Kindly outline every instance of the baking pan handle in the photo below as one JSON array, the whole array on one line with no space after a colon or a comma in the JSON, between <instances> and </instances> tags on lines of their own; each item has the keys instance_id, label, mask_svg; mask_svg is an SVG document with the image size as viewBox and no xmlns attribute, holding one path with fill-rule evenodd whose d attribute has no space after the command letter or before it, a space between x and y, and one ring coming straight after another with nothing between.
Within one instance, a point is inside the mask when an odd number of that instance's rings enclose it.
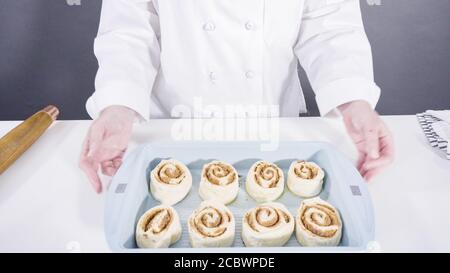
<instances>
[{"instance_id":1,"label":"baking pan handle","mask_svg":"<svg viewBox=\"0 0 450 273\"><path fill-rule=\"evenodd\" d=\"M112 245L117 242L110 240L110 238L116 238L120 232L118 223L119 223L126 193L127 184L121 183L114 183L110 185L110 186L106 195L104 218L105 226L105 235L109 245L111 249L117 249L121 246Z\"/></svg>"},{"instance_id":2,"label":"baking pan handle","mask_svg":"<svg viewBox=\"0 0 450 273\"><path fill-rule=\"evenodd\" d=\"M140 164L145 164L145 160L140 158L146 154L138 151L141 149L135 149L134 151L127 155L122 166L120 167L110 185L106 194L104 223L105 221L105 233L107 241L111 249L115 251L120 251L124 250L124 246L119 244L119 240L115 240L112 238L121 238L122 233L124 232L121 228L120 221L128 221L134 217L129 214L131 204L126 203L128 193L134 192L134 187L138 187L140 185L134 182L139 179L134 176L130 176L122 174L130 165L137 166ZM132 200L136 201L139 197L134 195ZM132 160L126 160L129 156ZM121 177L121 179L117 179L117 177Z\"/></svg>"},{"instance_id":3,"label":"baking pan handle","mask_svg":"<svg viewBox=\"0 0 450 273\"><path fill-rule=\"evenodd\" d=\"M366 183L350 160L346 158L341 153L334 153L338 158L337 163L341 165L340 167L354 173L354 177L358 177L359 179L352 182L347 181L348 185L348 190L353 197L354 197L352 201L360 205L354 206L353 205L353 209L357 210L360 216L363 221L357 221L361 224L360 230L365 233L363 234L367 244L375 239L375 219L373 205L369 190Z\"/></svg>"}]
</instances>

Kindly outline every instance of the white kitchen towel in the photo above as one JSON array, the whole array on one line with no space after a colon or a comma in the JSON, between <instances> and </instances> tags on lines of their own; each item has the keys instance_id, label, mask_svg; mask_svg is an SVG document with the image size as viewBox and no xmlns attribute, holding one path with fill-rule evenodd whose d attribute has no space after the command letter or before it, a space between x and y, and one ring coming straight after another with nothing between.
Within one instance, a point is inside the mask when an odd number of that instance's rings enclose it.
<instances>
[{"instance_id":1,"label":"white kitchen towel","mask_svg":"<svg viewBox=\"0 0 450 273\"><path fill-rule=\"evenodd\" d=\"M429 110L424 113L417 114L418 120L426 136L432 147L434 147L442 151L446 154L446 158L450 160L450 144L449 146L450 138L450 110L436 111Z\"/></svg>"}]
</instances>

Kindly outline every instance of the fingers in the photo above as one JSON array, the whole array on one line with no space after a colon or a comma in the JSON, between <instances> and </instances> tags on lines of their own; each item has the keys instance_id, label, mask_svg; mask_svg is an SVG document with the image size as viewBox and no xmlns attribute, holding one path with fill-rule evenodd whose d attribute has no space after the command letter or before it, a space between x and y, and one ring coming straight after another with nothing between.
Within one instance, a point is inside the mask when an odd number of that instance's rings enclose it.
<instances>
[{"instance_id":1,"label":"fingers","mask_svg":"<svg viewBox=\"0 0 450 273\"><path fill-rule=\"evenodd\" d=\"M110 176L114 176L118 169L121 165L122 163L122 159L125 152L124 150L117 150L113 148L106 148L96 153L96 158L101 165L101 170L104 175Z\"/></svg>"},{"instance_id":2,"label":"fingers","mask_svg":"<svg viewBox=\"0 0 450 273\"><path fill-rule=\"evenodd\" d=\"M368 159L359 169L359 171L364 178L368 181L369 181L383 170L389 165L391 164L392 160L392 158L383 155L378 159L374 160Z\"/></svg>"},{"instance_id":3,"label":"fingers","mask_svg":"<svg viewBox=\"0 0 450 273\"><path fill-rule=\"evenodd\" d=\"M378 138L379 153L380 155L378 158L374 159L368 156L367 155L359 167L358 165L358 169L363 177L368 181L372 180L373 178L394 161L394 142L392 136L387 130L383 130L379 132L382 136Z\"/></svg>"},{"instance_id":4,"label":"fingers","mask_svg":"<svg viewBox=\"0 0 450 273\"><path fill-rule=\"evenodd\" d=\"M89 133L84 142L83 142L81 154L79 162L79 166L81 169L87 176L90 183L93 187L96 192L99 193L102 191L102 186L101 181L97 173L98 169L98 164L94 161L88 156L89 152L89 146L90 142Z\"/></svg>"},{"instance_id":5,"label":"fingers","mask_svg":"<svg viewBox=\"0 0 450 273\"><path fill-rule=\"evenodd\" d=\"M122 157L127 147L128 143L128 137L126 134L122 135L117 135L109 136L105 134L99 143L92 143L95 145L91 145L91 150L90 155L95 158L100 162L113 160L113 159L118 157Z\"/></svg>"},{"instance_id":6,"label":"fingers","mask_svg":"<svg viewBox=\"0 0 450 273\"><path fill-rule=\"evenodd\" d=\"M357 161L356 166L359 172L361 170L363 166L366 161L366 154L364 152L360 152L359 155L359 157Z\"/></svg>"},{"instance_id":7,"label":"fingers","mask_svg":"<svg viewBox=\"0 0 450 273\"><path fill-rule=\"evenodd\" d=\"M376 159L380 157L379 150L380 147L379 142L379 131L373 128L368 128L370 129L364 129L363 134L364 134L366 153L369 158Z\"/></svg>"},{"instance_id":8,"label":"fingers","mask_svg":"<svg viewBox=\"0 0 450 273\"><path fill-rule=\"evenodd\" d=\"M102 172L106 175L110 176L114 175L121 163L121 160L124 154L128 143L126 140L122 140L122 137L116 136L102 138L98 143L95 135L94 142L90 146L90 150L89 154L92 159L96 162L100 164L102 168Z\"/></svg>"},{"instance_id":9,"label":"fingers","mask_svg":"<svg viewBox=\"0 0 450 273\"><path fill-rule=\"evenodd\" d=\"M100 123L94 122L90 129L88 133L87 140L87 149L86 156L88 157L90 156L99 149L102 143L105 128Z\"/></svg>"},{"instance_id":10,"label":"fingers","mask_svg":"<svg viewBox=\"0 0 450 273\"><path fill-rule=\"evenodd\" d=\"M98 164L97 164L88 158L82 158L79 164L80 168L84 171L87 176L89 181L97 193L101 193L102 189L102 184L97 172L98 170Z\"/></svg>"},{"instance_id":11,"label":"fingers","mask_svg":"<svg viewBox=\"0 0 450 273\"><path fill-rule=\"evenodd\" d=\"M369 182L373 180L373 178L381 172L383 171L384 167L382 168L376 168L366 172L363 174L363 178L367 181Z\"/></svg>"},{"instance_id":12,"label":"fingers","mask_svg":"<svg viewBox=\"0 0 450 273\"><path fill-rule=\"evenodd\" d=\"M99 163L107 161L111 161L117 158L122 158L125 152L125 150L121 150L104 146L102 145L92 153L92 158L94 158Z\"/></svg>"},{"instance_id":13,"label":"fingers","mask_svg":"<svg viewBox=\"0 0 450 273\"><path fill-rule=\"evenodd\" d=\"M113 176L120 166L131 135L134 118L134 113L132 110L128 115L128 110L120 108L109 108L102 111L101 115L91 126L82 147L81 155L79 163L80 167L87 175L96 192L101 192L102 186L98 173L99 168L106 175Z\"/></svg>"},{"instance_id":14,"label":"fingers","mask_svg":"<svg viewBox=\"0 0 450 273\"><path fill-rule=\"evenodd\" d=\"M113 165L112 161L106 161L101 163L101 169L103 174L109 176L113 176L115 174L116 170Z\"/></svg>"},{"instance_id":15,"label":"fingers","mask_svg":"<svg viewBox=\"0 0 450 273\"><path fill-rule=\"evenodd\" d=\"M113 160L113 166L118 169L121 165L122 164L122 160L123 154L122 156Z\"/></svg>"},{"instance_id":16,"label":"fingers","mask_svg":"<svg viewBox=\"0 0 450 273\"><path fill-rule=\"evenodd\" d=\"M377 174L386 166L392 162L394 155L394 146L391 135L389 131L379 116L370 106L367 102L358 101L354 101L338 107L342 114L345 126L350 137L356 146L359 155L357 167L362 176L369 180L373 178Z\"/></svg>"},{"instance_id":17,"label":"fingers","mask_svg":"<svg viewBox=\"0 0 450 273\"><path fill-rule=\"evenodd\" d=\"M391 158L386 156L383 156L378 159L374 160L367 160L361 167L362 170L369 170L377 168L380 168L388 165L393 162Z\"/></svg>"},{"instance_id":18,"label":"fingers","mask_svg":"<svg viewBox=\"0 0 450 273\"><path fill-rule=\"evenodd\" d=\"M376 168L377 167L390 164L393 161L394 157L394 143L393 138L391 134L388 130L384 128L383 130L383 127L380 131L378 141L379 151L380 157L376 160L370 159L369 162L366 162L366 169Z\"/></svg>"},{"instance_id":19,"label":"fingers","mask_svg":"<svg viewBox=\"0 0 450 273\"><path fill-rule=\"evenodd\" d=\"M124 151L120 151L108 149L104 150L98 147L92 156L82 156L80 163L80 167L86 174L90 182L94 189L97 193L101 193L102 189L102 184L100 179L98 175L98 170L101 166L102 173L108 176L114 176L118 169L122 163L122 158L124 154Z\"/></svg>"},{"instance_id":20,"label":"fingers","mask_svg":"<svg viewBox=\"0 0 450 273\"><path fill-rule=\"evenodd\" d=\"M127 147L129 142L130 136L130 132L126 132L122 131L120 134L110 135L106 134L104 137L103 142L103 146L118 150L125 150Z\"/></svg>"},{"instance_id":21,"label":"fingers","mask_svg":"<svg viewBox=\"0 0 450 273\"><path fill-rule=\"evenodd\" d=\"M101 193L102 189L102 184L99 176L98 175L98 170L100 166L100 161L96 155L101 149L101 145L104 133L104 127L95 122L94 122L90 129L86 138L83 143L79 165L82 170L87 176L90 183L94 189L97 193Z\"/></svg>"},{"instance_id":22,"label":"fingers","mask_svg":"<svg viewBox=\"0 0 450 273\"><path fill-rule=\"evenodd\" d=\"M122 160L121 157L119 157L112 160L103 162L101 163L102 171L103 174L109 176L114 176L121 165L122 164Z\"/></svg>"},{"instance_id":23,"label":"fingers","mask_svg":"<svg viewBox=\"0 0 450 273\"><path fill-rule=\"evenodd\" d=\"M86 137L83 142L82 147L80 158L80 160L86 157L89 151L89 139Z\"/></svg>"},{"instance_id":24,"label":"fingers","mask_svg":"<svg viewBox=\"0 0 450 273\"><path fill-rule=\"evenodd\" d=\"M381 137L380 138L381 149L381 154L382 154L388 157L393 161L395 156L395 147L394 140L390 132L388 132L388 133Z\"/></svg>"}]
</instances>

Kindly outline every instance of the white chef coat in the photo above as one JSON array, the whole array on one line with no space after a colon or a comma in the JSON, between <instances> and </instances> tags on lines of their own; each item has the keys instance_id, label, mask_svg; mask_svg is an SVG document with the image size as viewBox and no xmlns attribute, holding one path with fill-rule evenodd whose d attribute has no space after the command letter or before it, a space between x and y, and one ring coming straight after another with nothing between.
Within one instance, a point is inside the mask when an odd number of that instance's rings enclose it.
<instances>
[{"instance_id":1,"label":"white chef coat","mask_svg":"<svg viewBox=\"0 0 450 273\"><path fill-rule=\"evenodd\" d=\"M279 105L279 116L297 116L306 109L297 70L299 61L306 72L316 96L316 100L321 114L326 115L342 104L354 100L366 100L374 107L379 99L380 90L374 82L371 49L364 29L358 0L103 0L100 25L94 48L99 65L95 83L96 90L87 103L87 109L92 118L97 117L100 111L111 105L122 105L133 109L144 118L169 118L173 109L181 105L191 109L195 108L195 99L201 99L202 105Z\"/></svg>"}]
</instances>

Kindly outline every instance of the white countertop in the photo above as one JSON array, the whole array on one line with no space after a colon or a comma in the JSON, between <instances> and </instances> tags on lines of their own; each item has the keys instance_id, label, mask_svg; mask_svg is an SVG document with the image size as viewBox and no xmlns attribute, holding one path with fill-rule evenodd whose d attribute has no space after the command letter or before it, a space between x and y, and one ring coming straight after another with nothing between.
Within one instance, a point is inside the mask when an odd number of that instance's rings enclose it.
<instances>
[{"instance_id":1,"label":"white countertop","mask_svg":"<svg viewBox=\"0 0 450 273\"><path fill-rule=\"evenodd\" d=\"M60 121L55 124L8 170L0 178L0 252L23 251L87 252L110 251L103 233L104 194L98 196L92 189L77 163L82 142L91 121ZM376 247L383 251L393 252L450 251L450 216L450 162L431 148L419 127L415 116L388 116L383 118L393 132L397 147L396 161L393 165L368 185L374 203L376 228ZM345 133L341 121L336 119L308 118L280 119L279 128L279 136L281 140L305 140L330 142L353 160L356 156L356 151ZM167 120L154 120L147 124L136 126L132 145L159 140L170 140L173 121ZM18 122L1 121L0 126L0 137L19 123Z\"/></svg>"}]
</instances>

